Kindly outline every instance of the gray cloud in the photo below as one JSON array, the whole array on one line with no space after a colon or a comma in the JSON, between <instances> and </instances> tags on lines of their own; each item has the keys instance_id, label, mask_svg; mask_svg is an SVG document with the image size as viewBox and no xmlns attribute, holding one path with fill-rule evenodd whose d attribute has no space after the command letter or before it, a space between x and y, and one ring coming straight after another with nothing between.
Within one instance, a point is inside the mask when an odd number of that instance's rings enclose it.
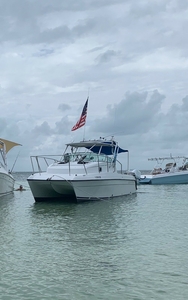
<instances>
[{"instance_id":1,"label":"gray cloud","mask_svg":"<svg viewBox=\"0 0 188 300\"><path fill-rule=\"evenodd\" d=\"M72 133L71 129L80 116L82 108L89 92L89 101L86 131L88 138L115 135L125 147L130 147L135 164L146 164L148 156L173 152L177 154L188 151L185 141L187 136L188 87L187 89L188 63L187 40L184 35L188 24L187 16L188 4L186 0L177 1L171 0L140 0L136 2L129 0L81 0L75 1L53 0L32 1L26 0L10 1L0 0L0 24L1 28L0 37L1 46L0 51L0 102L3 116L0 123L0 133L2 137L16 141L23 144L21 157L26 164L17 163L17 168L23 168L28 169L30 165L26 163L30 154L62 150L64 143L72 140L83 138L83 128Z\"/></svg>"},{"instance_id":2,"label":"gray cloud","mask_svg":"<svg viewBox=\"0 0 188 300\"><path fill-rule=\"evenodd\" d=\"M110 62L113 58L115 58L119 56L119 53L113 50L107 50L106 52L99 55L96 59L96 60L98 64Z\"/></svg>"},{"instance_id":3,"label":"gray cloud","mask_svg":"<svg viewBox=\"0 0 188 300\"><path fill-rule=\"evenodd\" d=\"M70 105L63 103L61 103L58 107L59 110L63 112L71 109Z\"/></svg>"},{"instance_id":4,"label":"gray cloud","mask_svg":"<svg viewBox=\"0 0 188 300\"><path fill-rule=\"evenodd\" d=\"M108 106L107 111L106 117L101 119L95 120L95 124L93 126L96 131L102 131L106 133L106 135L115 134L120 135L142 134L152 128L156 126L162 117L161 110L161 106L165 96L160 94L156 89L149 97L147 92L139 93L137 92L133 93L127 92L124 99L117 104L112 105ZM149 123L149 128L147 127Z\"/></svg>"},{"instance_id":5,"label":"gray cloud","mask_svg":"<svg viewBox=\"0 0 188 300\"><path fill-rule=\"evenodd\" d=\"M61 121L56 122L55 126L55 130L56 134L63 135L71 134L70 133L70 131L73 125L69 120L70 119L66 116L64 117L60 120Z\"/></svg>"},{"instance_id":6,"label":"gray cloud","mask_svg":"<svg viewBox=\"0 0 188 300\"><path fill-rule=\"evenodd\" d=\"M36 126L32 131L32 135L34 135L36 137L46 136L50 136L53 132L49 125L45 120L41 125Z\"/></svg>"}]
</instances>

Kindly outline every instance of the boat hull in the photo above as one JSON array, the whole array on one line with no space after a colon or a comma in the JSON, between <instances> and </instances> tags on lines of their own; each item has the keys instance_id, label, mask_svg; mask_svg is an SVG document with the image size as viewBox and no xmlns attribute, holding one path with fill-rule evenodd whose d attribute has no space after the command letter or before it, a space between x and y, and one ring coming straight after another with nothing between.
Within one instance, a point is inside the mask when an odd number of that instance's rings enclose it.
<instances>
[{"instance_id":1,"label":"boat hull","mask_svg":"<svg viewBox=\"0 0 188 300\"><path fill-rule=\"evenodd\" d=\"M141 176L139 180L139 184L151 184L151 180L152 176L150 176L150 177L146 175L147 176Z\"/></svg>"},{"instance_id":2,"label":"boat hull","mask_svg":"<svg viewBox=\"0 0 188 300\"><path fill-rule=\"evenodd\" d=\"M7 173L3 170L0 170L0 196L2 196L13 192L14 190L14 183L15 181L11 174Z\"/></svg>"},{"instance_id":3,"label":"boat hull","mask_svg":"<svg viewBox=\"0 0 188 300\"><path fill-rule=\"evenodd\" d=\"M123 179L118 179L106 180L106 179L95 181L97 180L80 181L76 181L72 182L73 187L78 201L93 200L98 200L117 197L132 194L136 192L136 190L135 181L131 180L124 179L122 178Z\"/></svg>"},{"instance_id":4,"label":"boat hull","mask_svg":"<svg viewBox=\"0 0 188 300\"><path fill-rule=\"evenodd\" d=\"M56 179L55 175L52 179L44 179L35 178L31 176L28 178L28 182L33 195L36 202L45 201L76 201L74 202L93 200L97 200L116 197L126 195L132 194L136 192L136 181L133 176L123 175L118 178L107 178L100 176L95 176L98 178L91 178L91 176L78 176L62 179Z\"/></svg>"},{"instance_id":5,"label":"boat hull","mask_svg":"<svg viewBox=\"0 0 188 300\"><path fill-rule=\"evenodd\" d=\"M171 184L188 184L188 171L179 171L181 172L169 173L159 174L152 176L151 175L149 176L146 175L144 179L143 175L140 180L140 184L150 184L154 185Z\"/></svg>"}]
</instances>

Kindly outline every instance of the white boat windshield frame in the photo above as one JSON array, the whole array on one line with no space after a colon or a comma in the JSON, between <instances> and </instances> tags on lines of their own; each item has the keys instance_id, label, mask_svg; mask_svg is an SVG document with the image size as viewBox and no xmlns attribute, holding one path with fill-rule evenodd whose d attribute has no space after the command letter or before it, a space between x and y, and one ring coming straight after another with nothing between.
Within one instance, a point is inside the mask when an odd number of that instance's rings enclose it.
<instances>
[{"instance_id":1,"label":"white boat windshield frame","mask_svg":"<svg viewBox=\"0 0 188 300\"><path fill-rule=\"evenodd\" d=\"M86 172L86 168L84 165L90 162L91 163L95 162L100 163L106 163L108 170L111 166L115 172L116 170L116 163L120 164L120 172L123 173L122 164L117 159L117 154L123 152L127 152L127 172L129 169L129 154L128 150L124 150L119 147L117 143L116 144L113 140L109 141L94 140L90 141L84 141L77 143L72 143L66 144L65 150L61 156L56 155L60 159L57 158L53 155L31 156L31 161L33 172L35 172L34 164L34 160L37 166L39 172L43 172L39 160L44 159L47 166L49 166L48 160L50 159L53 164L59 165L69 163L69 170L70 168L70 163L82 164ZM106 150L104 152L103 146ZM100 165L99 168L100 171Z\"/></svg>"}]
</instances>

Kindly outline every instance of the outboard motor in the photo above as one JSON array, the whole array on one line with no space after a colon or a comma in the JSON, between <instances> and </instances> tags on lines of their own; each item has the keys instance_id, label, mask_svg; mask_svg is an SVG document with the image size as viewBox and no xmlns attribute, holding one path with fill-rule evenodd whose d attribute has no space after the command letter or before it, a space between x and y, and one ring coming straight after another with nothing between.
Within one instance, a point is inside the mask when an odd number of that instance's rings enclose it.
<instances>
[{"instance_id":1,"label":"outboard motor","mask_svg":"<svg viewBox=\"0 0 188 300\"><path fill-rule=\"evenodd\" d=\"M129 172L134 175L137 180L139 180L141 176L141 172L139 170L135 169Z\"/></svg>"}]
</instances>

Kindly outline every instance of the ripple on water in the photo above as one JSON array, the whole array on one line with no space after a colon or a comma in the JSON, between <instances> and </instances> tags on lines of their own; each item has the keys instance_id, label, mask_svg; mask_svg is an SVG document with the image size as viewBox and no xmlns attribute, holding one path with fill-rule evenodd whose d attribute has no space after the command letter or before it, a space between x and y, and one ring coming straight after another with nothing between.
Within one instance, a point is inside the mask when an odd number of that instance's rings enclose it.
<instances>
[{"instance_id":1,"label":"ripple on water","mask_svg":"<svg viewBox=\"0 0 188 300\"><path fill-rule=\"evenodd\" d=\"M129 196L116 200L91 202L80 204L55 204L35 203L29 189L22 193L15 193L7 198L0 199L0 267L1 271L0 286L2 300L17 299L21 300L54 299L58 300L67 299L75 300L84 299L116 299L120 300L129 299L145 300L149 299L182 300L186 299L188 292L187 255L188 237L187 231L188 225L188 206L187 197L188 185L182 187L169 187L139 186L137 196ZM28 185L23 176L19 176L23 185Z\"/></svg>"}]
</instances>

